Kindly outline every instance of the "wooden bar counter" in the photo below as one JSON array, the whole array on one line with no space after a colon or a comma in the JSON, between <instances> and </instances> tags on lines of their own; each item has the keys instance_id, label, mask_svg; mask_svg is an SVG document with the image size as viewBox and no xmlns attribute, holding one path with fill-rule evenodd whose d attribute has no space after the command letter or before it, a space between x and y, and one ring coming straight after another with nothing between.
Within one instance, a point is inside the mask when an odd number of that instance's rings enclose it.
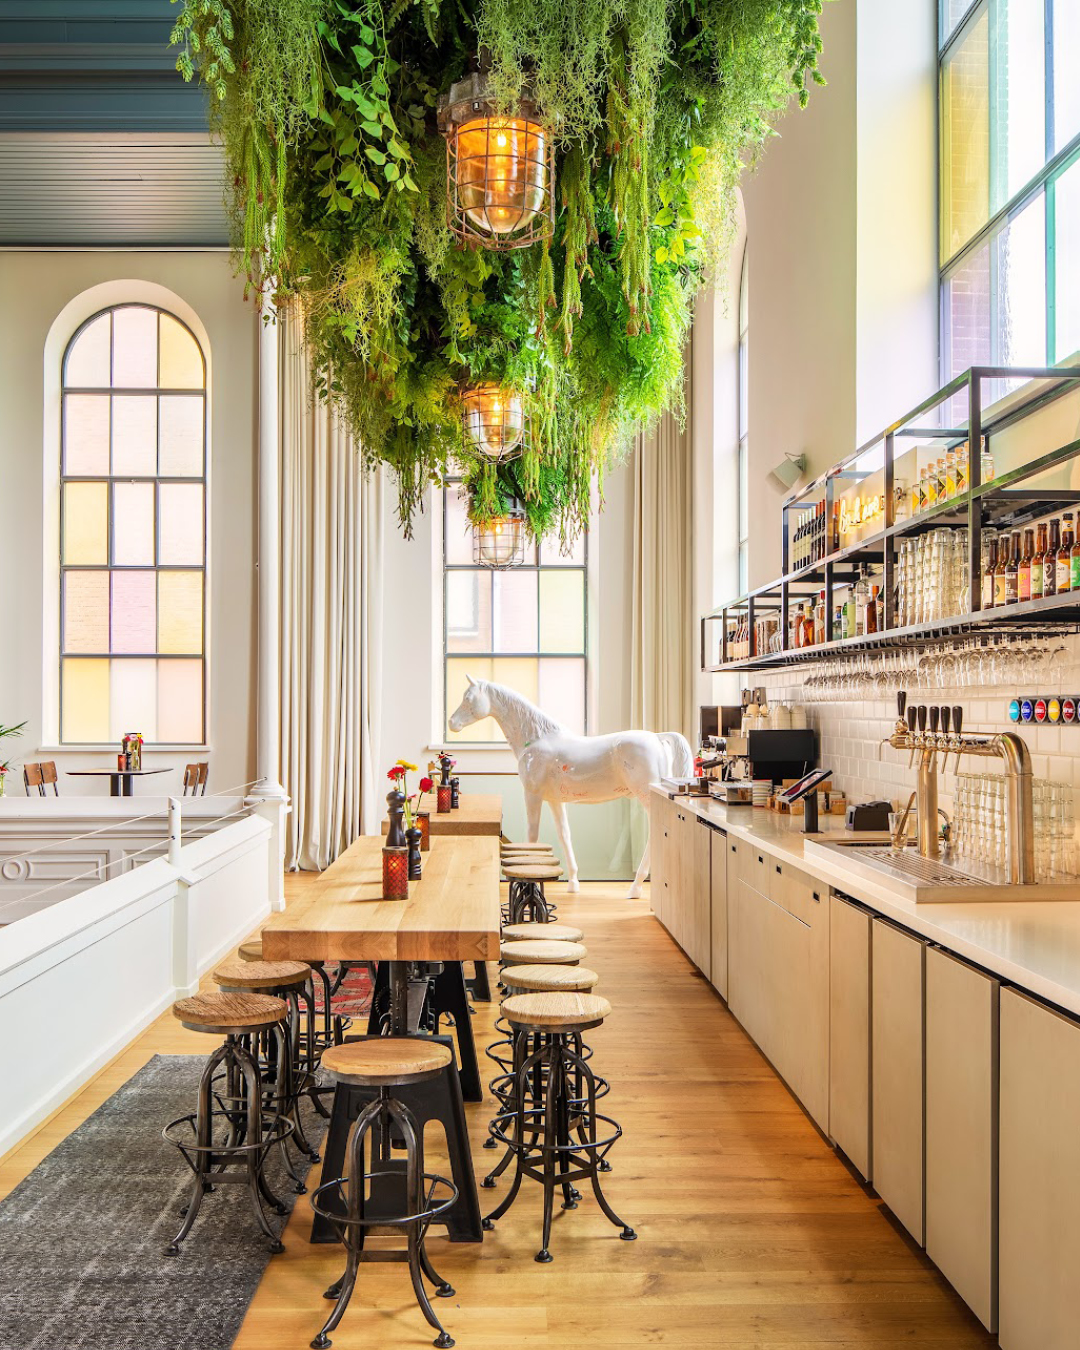
<instances>
[{"instance_id":1,"label":"wooden bar counter","mask_svg":"<svg viewBox=\"0 0 1080 1350\"><path fill-rule=\"evenodd\" d=\"M498 837L486 835L435 836L424 858L423 879L411 883L408 901L382 900L381 863L382 837L361 836L325 871L309 893L269 920L261 934L266 960L464 961L498 959L500 916Z\"/></svg>"},{"instance_id":2,"label":"wooden bar counter","mask_svg":"<svg viewBox=\"0 0 1080 1350\"><path fill-rule=\"evenodd\" d=\"M502 826L503 798L496 794L477 794L461 792L459 797L460 807L447 813L438 813L435 808L434 791L429 796L431 807L428 813L431 836L500 836ZM384 819L382 829L384 835L388 829L388 821Z\"/></svg>"}]
</instances>

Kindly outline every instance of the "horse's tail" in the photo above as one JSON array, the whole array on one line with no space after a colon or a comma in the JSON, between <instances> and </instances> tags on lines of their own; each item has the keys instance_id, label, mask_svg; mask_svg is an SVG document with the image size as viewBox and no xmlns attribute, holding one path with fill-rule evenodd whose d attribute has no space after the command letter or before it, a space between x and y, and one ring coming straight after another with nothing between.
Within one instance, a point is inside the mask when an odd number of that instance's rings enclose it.
<instances>
[{"instance_id":1,"label":"horse's tail","mask_svg":"<svg viewBox=\"0 0 1080 1350\"><path fill-rule=\"evenodd\" d=\"M689 743L684 736L677 732L664 732L657 733L662 743L667 747L671 763L670 772L671 776L677 778L689 777L693 774L694 758L692 750Z\"/></svg>"}]
</instances>

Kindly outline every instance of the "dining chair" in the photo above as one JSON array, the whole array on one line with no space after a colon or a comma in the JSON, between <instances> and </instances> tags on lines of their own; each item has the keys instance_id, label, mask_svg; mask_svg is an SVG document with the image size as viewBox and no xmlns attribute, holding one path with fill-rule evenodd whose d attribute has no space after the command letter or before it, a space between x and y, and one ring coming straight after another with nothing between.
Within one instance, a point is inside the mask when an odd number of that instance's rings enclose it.
<instances>
[{"instance_id":1,"label":"dining chair","mask_svg":"<svg viewBox=\"0 0 1080 1350\"><path fill-rule=\"evenodd\" d=\"M32 796L31 788L36 788L38 795L45 796L44 790L41 765L37 763L25 763L23 769L24 786L27 796Z\"/></svg>"},{"instance_id":2,"label":"dining chair","mask_svg":"<svg viewBox=\"0 0 1080 1350\"><path fill-rule=\"evenodd\" d=\"M58 796L58 779L56 766L54 761L40 762L41 784L41 795L47 795L47 788L50 784L53 788L54 796Z\"/></svg>"},{"instance_id":3,"label":"dining chair","mask_svg":"<svg viewBox=\"0 0 1080 1350\"><path fill-rule=\"evenodd\" d=\"M187 764L185 768L183 782L183 796L189 796L206 795L206 789L208 774L208 762Z\"/></svg>"}]
</instances>

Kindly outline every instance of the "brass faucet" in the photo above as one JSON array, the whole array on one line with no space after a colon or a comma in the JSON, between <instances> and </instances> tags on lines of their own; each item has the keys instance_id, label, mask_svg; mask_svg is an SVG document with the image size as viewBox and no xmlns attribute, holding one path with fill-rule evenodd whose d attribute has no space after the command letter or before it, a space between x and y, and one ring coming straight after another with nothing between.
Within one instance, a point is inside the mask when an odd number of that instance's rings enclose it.
<instances>
[{"instance_id":1,"label":"brass faucet","mask_svg":"<svg viewBox=\"0 0 1080 1350\"><path fill-rule=\"evenodd\" d=\"M968 755L1002 758L1008 783L1007 802L1007 846L1010 884L1033 884L1035 880L1033 786L1030 755L1025 742L1015 733L1009 732L983 736L964 736L961 732L962 712L955 707L943 731L938 731L940 711L935 707L929 710L930 731L926 730L927 708L908 708L906 722L904 718L906 695L901 692L898 696L899 717L893 732L886 740L895 749L909 749L918 759L917 799L918 803L918 846L920 855L928 859L940 859L938 789L936 763L938 753L943 752L946 762L949 754Z\"/></svg>"}]
</instances>

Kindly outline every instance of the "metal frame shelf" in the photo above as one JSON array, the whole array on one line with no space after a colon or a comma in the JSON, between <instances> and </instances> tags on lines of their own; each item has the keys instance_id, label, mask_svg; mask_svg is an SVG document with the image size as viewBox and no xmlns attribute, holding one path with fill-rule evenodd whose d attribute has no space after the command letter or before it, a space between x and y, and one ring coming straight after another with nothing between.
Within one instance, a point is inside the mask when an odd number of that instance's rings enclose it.
<instances>
[{"instance_id":1,"label":"metal frame shelf","mask_svg":"<svg viewBox=\"0 0 1080 1350\"><path fill-rule=\"evenodd\" d=\"M1069 504L1080 504L1080 490L1023 486L1032 479L1080 457L1080 439L1072 440L984 483L981 479L981 449L993 435L1013 426L1069 392L1080 389L1080 367L1024 368L972 367L783 503L783 576L757 588L700 618L700 662L703 673L776 668L871 650L894 644L929 645L968 631L991 632L1025 625L1043 631L1047 625L1080 626L1080 592L985 611L981 610L981 533L988 526L1013 529ZM973 611L925 625L895 627L892 539L945 526L968 528L968 578ZM879 445L883 447L884 529L795 570L788 570L789 512L809 510L822 496L827 503L826 522L830 522L836 480L853 476L849 467ZM880 563L885 602L885 630L867 637L852 638L789 649L787 616L790 605L825 590L826 615L831 617L833 585L851 583L861 562ZM921 513L896 522L893 472L897 438L914 437L954 445L969 442L969 488L962 494ZM746 618L752 641L756 617L779 610L781 650L728 660L728 636L732 622ZM918 424L917 419L966 392L968 404L966 424L936 428ZM1005 396L991 415L983 417L983 381L1028 381L1021 390ZM720 623L719 664L708 664L709 625Z\"/></svg>"}]
</instances>

